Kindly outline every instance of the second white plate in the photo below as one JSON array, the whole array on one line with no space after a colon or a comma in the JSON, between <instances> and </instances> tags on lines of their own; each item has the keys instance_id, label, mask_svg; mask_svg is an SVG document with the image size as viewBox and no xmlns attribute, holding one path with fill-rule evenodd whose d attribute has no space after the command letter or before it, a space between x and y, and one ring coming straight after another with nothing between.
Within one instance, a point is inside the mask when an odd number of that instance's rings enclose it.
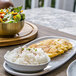
<instances>
[{"instance_id":1,"label":"second white plate","mask_svg":"<svg viewBox=\"0 0 76 76\"><path fill-rule=\"evenodd\" d=\"M69 66L67 70L67 76L76 76L76 60L74 60Z\"/></svg>"}]
</instances>

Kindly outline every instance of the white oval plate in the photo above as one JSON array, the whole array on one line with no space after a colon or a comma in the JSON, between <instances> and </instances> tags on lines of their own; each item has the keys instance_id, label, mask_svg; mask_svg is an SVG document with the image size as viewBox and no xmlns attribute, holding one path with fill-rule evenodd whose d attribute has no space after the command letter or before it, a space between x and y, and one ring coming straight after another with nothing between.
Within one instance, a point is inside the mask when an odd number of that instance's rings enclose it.
<instances>
[{"instance_id":1,"label":"white oval plate","mask_svg":"<svg viewBox=\"0 0 76 76\"><path fill-rule=\"evenodd\" d=\"M44 36L46 37L42 37L34 40L26 44L26 46L28 46L32 44L36 43L43 40L50 39L63 38L67 39L73 44L73 48L65 53L52 59L48 66L42 71L41 72L33 73L23 73L12 70L14 69L9 68L7 64L6 65L5 61L3 66L5 70L11 74L21 76L35 76L44 74L49 72L57 68L66 62L71 58L72 58L72 55L73 57L76 52L76 41L68 38L55 36Z\"/></svg>"},{"instance_id":2,"label":"white oval plate","mask_svg":"<svg viewBox=\"0 0 76 76\"><path fill-rule=\"evenodd\" d=\"M76 60L74 60L68 67L67 72L67 76L76 76Z\"/></svg>"}]
</instances>

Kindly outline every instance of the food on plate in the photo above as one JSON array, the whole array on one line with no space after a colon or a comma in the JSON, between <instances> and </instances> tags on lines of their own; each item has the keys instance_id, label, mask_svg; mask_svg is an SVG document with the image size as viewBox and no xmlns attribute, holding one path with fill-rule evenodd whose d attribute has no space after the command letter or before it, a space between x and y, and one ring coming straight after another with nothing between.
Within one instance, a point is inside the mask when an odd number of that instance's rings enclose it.
<instances>
[{"instance_id":1,"label":"food on plate","mask_svg":"<svg viewBox=\"0 0 76 76\"><path fill-rule=\"evenodd\" d=\"M11 7L6 9L5 7L5 9L1 9L0 12L0 23L16 23L25 19L25 14L21 13L24 11L20 9L22 9L22 6L15 8Z\"/></svg>"},{"instance_id":2,"label":"food on plate","mask_svg":"<svg viewBox=\"0 0 76 76\"><path fill-rule=\"evenodd\" d=\"M20 47L15 49L11 51L9 51L7 52L4 57L6 57L4 58L10 62L17 63L15 64L29 65L36 65L43 64L48 62L48 58L49 58L47 54L40 48L28 48L24 47Z\"/></svg>"},{"instance_id":3,"label":"food on plate","mask_svg":"<svg viewBox=\"0 0 76 76\"><path fill-rule=\"evenodd\" d=\"M52 58L61 54L62 54L70 49L72 49L72 44L68 41L70 40L64 39L46 39L48 40L44 40L39 42L35 44L30 45L29 48L42 48L43 49L46 54L47 52L47 55L51 58Z\"/></svg>"}]
</instances>

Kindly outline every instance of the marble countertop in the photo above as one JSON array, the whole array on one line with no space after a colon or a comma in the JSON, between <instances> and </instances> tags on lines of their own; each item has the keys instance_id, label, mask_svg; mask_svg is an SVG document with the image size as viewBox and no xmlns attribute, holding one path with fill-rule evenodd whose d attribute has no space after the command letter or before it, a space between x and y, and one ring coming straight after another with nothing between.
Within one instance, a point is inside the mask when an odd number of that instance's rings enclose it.
<instances>
[{"instance_id":1,"label":"marble countertop","mask_svg":"<svg viewBox=\"0 0 76 76\"><path fill-rule=\"evenodd\" d=\"M46 8L38 8L26 10L24 11L26 15L26 19L27 21L31 21L31 22L45 26L51 27L51 28L60 30L61 31L75 35L76 35L76 30L75 32L76 28L76 14L72 12L61 10L48 7Z\"/></svg>"}]
</instances>

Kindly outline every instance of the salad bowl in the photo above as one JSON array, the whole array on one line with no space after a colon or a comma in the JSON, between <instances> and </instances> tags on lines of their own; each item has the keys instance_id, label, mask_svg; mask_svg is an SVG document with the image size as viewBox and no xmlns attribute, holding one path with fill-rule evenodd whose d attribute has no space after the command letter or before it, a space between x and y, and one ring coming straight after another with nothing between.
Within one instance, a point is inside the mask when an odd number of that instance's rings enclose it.
<instances>
[{"instance_id":1,"label":"salad bowl","mask_svg":"<svg viewBox=\"0 0 76 76\"><path fill-rule=\"evenodd\" d=\"M0 9L0 36L9 35L7 36L11 35L14 35L20 32L24 25L25 14L21 13L24 11L20 9L22 9L22 6L19 7L14 8L16 7L12 7L5 9Z\"/></svg>"},{"instance_id":2,"label":"salad bowl","mask_svg":"<svg viewBox=\"0 0 76 76\"><path fill-rule=\"evenodd\" d=\"M1 36L6 35L14 35L20 32L24 25L24 20L22 21L20 21L16 23L0 23L0 34Z\"/></svg>"}]
</instances>

